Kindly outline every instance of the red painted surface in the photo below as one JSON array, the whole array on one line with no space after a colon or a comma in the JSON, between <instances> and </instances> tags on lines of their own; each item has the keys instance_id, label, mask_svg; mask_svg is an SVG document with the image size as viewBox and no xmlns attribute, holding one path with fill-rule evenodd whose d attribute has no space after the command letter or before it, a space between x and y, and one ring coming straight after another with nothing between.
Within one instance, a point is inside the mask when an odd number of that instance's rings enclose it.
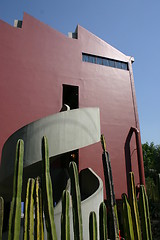
<instances>
[{"instance_id":1,"label":"red painted surface","mask_svg":"<svg viewBox=\"0 0 160 240\"><path fill-rule=\"evenodd\" d=\"M127 191L126 176L125 153L125 143L131 127L139 127L135 96L132 68L129 57L123 54L105 42L89 32L80 26L78 26L78 39L71 39L56 31L25 13L24 15L22 29L15 28L0 20L0 70L1 74L0 79L0 134L1 132L0 144L1 150L4 143L11 134L21 127L33 121L51 114L57 113L61 109L62 103L62 84L74 85L79 86L79 107L99 107L101 116L101 131L105 136L108 150L110 154L116 197L120 198L122 193ZM101 156L102 152L100 142L89 147L80 150L79 165L80 169L91 167L103 180L103 172ZM82 62L82 52L114 59L122 61L129 62L129 71L122 70L90 63ZM135 178L137 184L139 182L137 156L134 152L136 145L136 141L133 137L131 141L132 163L132 167L135 172Z\"/></svg>"}]
</instances>

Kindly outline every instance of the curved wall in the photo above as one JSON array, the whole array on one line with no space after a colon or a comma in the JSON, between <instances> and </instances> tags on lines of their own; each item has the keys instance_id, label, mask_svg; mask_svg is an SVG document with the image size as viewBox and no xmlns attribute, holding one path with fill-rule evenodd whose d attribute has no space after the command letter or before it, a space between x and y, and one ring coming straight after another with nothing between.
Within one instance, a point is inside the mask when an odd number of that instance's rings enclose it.
<instances>
[{"instance_id":1,"label":"curved wall","mask_svg":"<svg viewBox=\"0 0 160 240\"><path fill-rule=\"evenodd\" d=\"M77 109L66 111L51 115L31 123L25 126L17 131L8 138L4 145L2 152L0 174L0 195L7 199L12 198L12 188L14 165L16 146L18 139L23 139L24 143L23 173L23 188L25 189L24 185L27 186L27 181L29 177L34 176L41 176L42 161L42 153L41 149L42 141L43 136L47 136L48 141L49 153L50 160L53 162L56 158L56 157L61 155L95 143L100 141L100 116L98 108L85 108L81 109ZM65 156L63 160L66 161L67 157Z\"/></svg>"}]
</instances>

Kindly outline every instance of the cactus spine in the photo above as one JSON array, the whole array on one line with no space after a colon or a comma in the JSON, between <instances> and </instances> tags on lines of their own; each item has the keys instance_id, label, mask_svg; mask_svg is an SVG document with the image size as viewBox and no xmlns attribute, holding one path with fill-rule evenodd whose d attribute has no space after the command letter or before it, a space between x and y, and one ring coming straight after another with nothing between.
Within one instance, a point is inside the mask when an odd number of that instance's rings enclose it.
<instances>
[{"instance_id":1,"label":"cactus spine","mask_svg":"<svg viewBox=\"0 0 160 240\"><path fill-rule=\"evenodd\" d=\"M134 240L134 234L133 225L131 211L130 204L129 206L128 200L126 194L122 194L122 203L123 201L122 207L122 211L123 223L124 227L125 239L130 240Z\"/></svg>"},{"instance_id":2,"label":"cactus spine","mask_svg":"<svg viewBox=\"0 0 160 240\"><path fill-rule=\"evenodd\" d=\"M129 197L129 201L131 208L132 217L133 225L135 240L140 240L142 239L141 235L141 231L139 215L137 200L136 195L135 185L134 180L134 176L133 172L130 172L129 175L129 194L128 192Z\"/></svg>"},{"instance_id":3,"label":"cactus spine","mask_svg":"<svg viewBox=\"0 0 160 240\"><path fill-rule=\"evenodd\" d=\"M3 224L4 210L4 200L1 196L0 198L0 240L2 240L2 236Z\"/></svg>"},{"instance_id":4,"label":"cactus spine","mask_svg":"<svg viewBox=\"0 0 160 240\"><path fill-rule=\"evenodd\" d=\"M16 153L14 170L13 185L13 195L11 205L9 220L9 227L8 240L15 240L19 239L20 232L21 216L21 200L22 184L23 166L23 165L24 145L23 140L18 140L16 147Z\"/></svg>"},{"instance_id":5,"label":"cactus spine","mask_svg":"<svg viewBox=\"0 0 160 240\"><path fill-rule=\"evenodd\" d=\"M70 226L69 209L69 201L70 195L68 191L66 190L64 190L62 196L62 207L61 224L61 240L70 240Z\"/></svg>"},{"instance_id":6,"label":"cactus spine","mask_svg":"<svg viewBox=\"0 0 160 240\"><path fill-rule=\"evenodd\" d=\"M79 184L79 180L77 167L75 162L70 162L69 169L69 173L71 180L71 188L72 202L73 208L72 206L73 216L73 221L74 235L74 239L77 240L82 240L83 238L82 220L81 205L81 198Z\"/></svg>"},{"instance_id":7,"label":"cactus spine","mask_svg":"<svg viewBox=\"0 0 160 240\"><path fill-rule=\"evenodd\" d=\"M99 210L99 226L100 240L106 240L108 238L107 229L107 211L106 206L104 202L103 201L100 205Z\"/></svg>"},{"instance_id":8,"label":"cactus spine","mask_svg":"<svg viewBox=\"0 0 160 240\"><path fill-rule=\"evenodd\" d=\"M150 239L150 234L149 234L151 226L149 226L150 218L150 216L148 220L148 213L146 201L145 187L142 184L140 187L139 204L139 210L141 222L142 231L142 235L143 239L149 240L152 239L152 234Z\"/></svg>"},{"instance_id":9,"label":"cactus spine","mask_svg":"<svg viewBox=\"0 0 160 240\"><path fill-rule=\"evenodd\" d=\"M44 208L45 218L47 233L47 238L48 240L52 239L53 240L57 240L56 230L54 220L54 212L53 201L52 184L50 174L49 154L48 143L47 138L44 136L42 140L42 161L43 165L42 174L42 186L43 194Z\"/></svg>"},{"instance_id":10,"label":"cactus spine","mask_svg":"<svg viewBox=\"0 0 160 240\"><path fill-rule=\"evenodd\" d=\"M35 180L35 239L39 240L43 240L44 238L44 232L43 219L43 215L42 198L42 193L40 185L40 177L37 177Z\"/></svg>"},{"instance_id":11,"label":"cactus spine","mask_svg":"<svg viewBox=\"0 0 160 240\"><path fill-rule=\"evenodd\" d=\"M96 213L95 212L91 212L89 218L89 230L90 240L97 240L97 224Z\"/></svg>"},{"instance_id":12,"label":"cactus spine","mask_svg":"<svg viewBox=\"0 0 160 240\"><path fill-rule=\"evenodd\" d=\"M33 240L34 238L34 190L35 180L33 178L29 178L27 184L27 189L25 205L25 210L24 227L24 240L29 240L27 239Z\"/></svg>"},{"instance_id":13,"label":"cactus spine","mask_svg":"<svg viewBox=\"0 0 160 240\"><path fill-rule=\"evenodd\" d=\"M107 199L107 203L109 218L109 231L110 229L109 236L110 234L109 238L114 239L119 239L119 227L117 209L116 202L115 198L113 182L112 175L111 166L109 157L109 153L106 150L106 144L105 139L103 135L101 135L101 141L103 152L102 157L104 172L105 182Z\"/></svg>"}]
</instances>

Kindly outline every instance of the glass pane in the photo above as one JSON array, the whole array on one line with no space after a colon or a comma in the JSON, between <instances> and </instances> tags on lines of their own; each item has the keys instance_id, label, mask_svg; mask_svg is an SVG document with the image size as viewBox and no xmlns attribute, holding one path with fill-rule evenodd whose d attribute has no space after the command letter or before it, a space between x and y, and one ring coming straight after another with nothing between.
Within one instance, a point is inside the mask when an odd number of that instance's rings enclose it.
<instances>
[{"instance_id":1,"label":"glass pane","mask_svg":"<svg viewBox=\"0 0 160 240\"><path fill-rule=\"evenodd\" d=\"M98 57L97 57L97 64L98 64L102 65L102 58Z\"/></svg>"},{"instance_id":2,"label":"glass pane","mask_svg":"<svg viewBox=\"0 0 160 240\"><path fill-rule=\"evenodd\" d=\"M128 70L128 68L127 63L122 63L122 69L127 70Z\"/></svg>"},{"instance_id":3,"label":"glass pane","mask_svg":"<svg viewBox=\"0 0 160 240\"><path fill-rule=\"evenodd\" d=\"M96 63L96 57L94 55L93 59L93 63Z\"/></svg>"},{"instance_id":4,"label":"glass pane","mask_svg":"<svg viewBox=\"0 0 160 240\"><path fill-rule=\"evenodd\" d=\"M88 56L88 61L91 62L92 62L91 56Z\"/></svg>"},{"instance_id":5,"label":"glass pane","mask_svg":"<svg viewBox=\"0 0 160 240\"><path fill-rule=\"evenodd\" d=\"M88 56L88 58L90 63L94 63L94 57L92 56Z\"/></svg>"},{"instance_id":6,"label":"glass pane","mask_svg":"<svg viewBox=\"0 0 160 240\"><path fill-rule=\"evenodd\" d=\"M82 60L85 62L88 62L88 56L83 54L82 56Z\"/></svg>"},{"instance_id":7,"label":"glass pane","mask_svg":"<svg viewBox=\"0 0 160 240\"><path fill-rule=\"evenodd\" d=\"M115 63L115 67L121 69L122 67L122 63L118 61L116 62Z\"/></svg>"},{"instance_id":8,"label":"glass pane","mask_svg":"<svg viewBox=\"0 0 160 240\"><path fill-rule=\"evenodd\" d=\"M115 67L115 61L111 60L109 60L109 66L111 67Z\"/></svg>"},{"instance_id":9,"label":"glass pane","mask_svg":"<svg viewBox=\"0 0 160 240\"><path fill-rule=\"evenodd\" d=\"M103 65L108 66L109 66L109 61L107 59L103 59Z\"/></svg>"}]
</instances>

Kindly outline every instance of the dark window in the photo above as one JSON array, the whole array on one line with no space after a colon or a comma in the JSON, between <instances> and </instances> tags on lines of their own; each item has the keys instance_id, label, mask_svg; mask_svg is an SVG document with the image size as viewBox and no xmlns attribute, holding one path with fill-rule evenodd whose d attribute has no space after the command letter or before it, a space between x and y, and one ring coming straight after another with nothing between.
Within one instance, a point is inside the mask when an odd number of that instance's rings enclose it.
<instances>
[{"instance_id":1,"label":"dark window","mask_svg":"<svg viewBox=\"0 0 160 240\"><path fill-rule=\"evenodd\" d=\"M79 87L77 86L67 85L63 84L63 105L66 104L71 108L69 109L74 109L79 108Z\"/></svg>"},{"instance_id":2,"label":"dark window","mask_svg":"<svg viewBox=\"0 0 160 240\"><path fill-rule=\"evenodd\" d=\"M125 62L119 61L112 59L102 57L88 54L84 53L82 53L82 61L87 62L88 62L101 65L107 66L120 69L127 70L128 70L128 64Z\"/></svg>"}]
</instances>

